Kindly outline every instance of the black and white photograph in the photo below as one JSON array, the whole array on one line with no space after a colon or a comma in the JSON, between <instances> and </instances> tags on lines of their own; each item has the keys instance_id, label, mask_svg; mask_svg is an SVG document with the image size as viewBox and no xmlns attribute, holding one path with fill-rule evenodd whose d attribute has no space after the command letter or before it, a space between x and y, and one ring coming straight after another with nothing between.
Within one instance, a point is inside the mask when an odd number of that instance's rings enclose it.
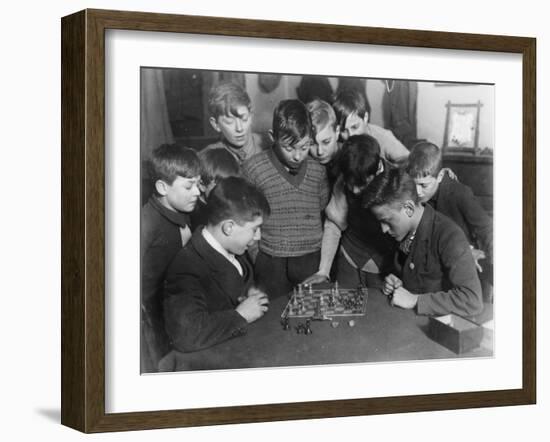
<instances>
[{"instance_id":1,"label":"black and white photograph","mask_svg":"<svg viewBox=\"0 0 550 442\"><path fill-rule=\"evenodd\" d=\"M493 292L493 160L495 153L495 84L427 80L226 71L146 66L140 67L140 287L140 374L243 369L483 358L494 357L494 309L500 294Z\"/></svg>"}]
</instances>

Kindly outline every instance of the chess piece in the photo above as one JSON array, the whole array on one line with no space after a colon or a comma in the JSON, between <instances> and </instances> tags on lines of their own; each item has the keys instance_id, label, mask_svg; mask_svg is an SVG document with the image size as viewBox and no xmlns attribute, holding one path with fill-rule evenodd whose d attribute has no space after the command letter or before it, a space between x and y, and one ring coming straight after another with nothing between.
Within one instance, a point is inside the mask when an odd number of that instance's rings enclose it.
<instances>
[{"instance_id":1,"label":"chess piece","mask_svg":"<svg viewBox=\"0 0 550 442\"><path fill-rule=\"evenodd\" d=\"M289 321L288 317L285 317L283 321L283 329L286 331L290 329Z\"/></svg>"},{"instance_id":2,"label":"chess piece","mask_svg":"<svg viewBox=\"0 0 550 442\"><path fill-rule=\"evenodd\" d=\"M308 335L312 334L311 326L311 322L308 318L306 321L306 324L304 332L307 336Z\"/></svg>"},{"instance_id":3,"label":"chess piece","mask_svg":"<svg viewBox=\"0 0 550 442\"><path fill-rule=\"evenodd\" d=\"M312 284L307 285L309 286L309 294L313 294Z\"/></svg>"}]
</instances>

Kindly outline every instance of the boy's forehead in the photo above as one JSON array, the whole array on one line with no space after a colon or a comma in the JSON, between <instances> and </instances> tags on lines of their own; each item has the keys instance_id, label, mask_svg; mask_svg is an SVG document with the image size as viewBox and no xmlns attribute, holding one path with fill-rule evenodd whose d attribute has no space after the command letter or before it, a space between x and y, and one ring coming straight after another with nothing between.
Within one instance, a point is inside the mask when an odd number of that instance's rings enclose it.
<instances>
[{"instance_id":1,"label":"boy's forehead","mask_svg":"<svg viewBox=\"0 0 550 442\"><path fill-rule=\"evenodd\" d=\"M398 212L402 206L402 203L399 201L393 201L395 202L386 203L372 207L372 210L378 219L387 219L392 217L392 215Z\"/></svg>"},{"instance_id":2,"label":"boy's forehead","mask_svg":"<svg viewBox=\"0 0 550 442\"><path fill-rule=\"evenodd\" d=\"M236 117L241 118L250 115L251 113L250 108L245 105L238 105L234 106L230 106L226 109L226 113L220 116L229 117Z\"/></svg>"},{"instance_id":3,"label":"boy's forehead","mask_svg":"<svg viewBox=\"0 0 550 442\"><path fill-rule=\"evenodd\" d=\"M332 135L332 134L336 133L336 129L335 125L331 124L329 123L331 122L326 122L325 124L321 126L317 126L315 129L316 133L316 138L321 138Z\"/></svg>"}]
</instances>

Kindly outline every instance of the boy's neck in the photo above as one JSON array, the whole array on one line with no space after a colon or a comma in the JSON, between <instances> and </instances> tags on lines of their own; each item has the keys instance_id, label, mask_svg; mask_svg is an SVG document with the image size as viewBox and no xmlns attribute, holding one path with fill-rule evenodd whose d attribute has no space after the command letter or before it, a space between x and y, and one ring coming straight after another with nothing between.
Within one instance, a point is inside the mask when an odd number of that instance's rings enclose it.
<instances>
[{"instance_id":1,"label":"boy's neck","mask_svg":"<svg viewBox=\"0 0 550 442\"><path fill-rule=\"evenodd\" d=\"M227 253L229 253L226 246L225 241L226 238L221 229L221 225L220 224L216 225L207 224L204 228L220 245Z\"/></svg>"},{"instance_id":2,"label":"boy's neck","mask_svg":"<svg viewBox=\"0 0 550 442\"><path fill-rule=\"evenodd\" d=\"M419 204L417 204L416 206L415 204L415 209L411 219L411 228L408 235L407 236L413 235L416 231L420 223L423 216L424 210L425 210L423 205Z\"/></svg>"},{"instance_id":3,"label":"boy's neck","mask_svg":"<svg viewBox=\"0 0 550 442\"><path fill-rule=\"evenodd\" d=\"M173 212L177 213L181 213L171 206L165 196L154 196L155 199L165 208Z\"/></svg>"}]
</instances>

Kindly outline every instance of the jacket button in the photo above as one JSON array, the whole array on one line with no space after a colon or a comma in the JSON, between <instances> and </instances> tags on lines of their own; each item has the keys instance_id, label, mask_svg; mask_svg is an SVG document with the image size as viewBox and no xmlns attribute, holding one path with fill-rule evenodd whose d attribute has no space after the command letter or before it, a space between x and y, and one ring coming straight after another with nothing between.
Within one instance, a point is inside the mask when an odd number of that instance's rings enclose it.
<instances>
[{"instance_id":1,"label":"jacket button","mask_svg":"<svg viewBox=\"0 0 550 442\"><path fill-rule=\"evenodd\" d=\"M413 262L410 262L409 267L411 270L414 270L415 266Z\"/></svg>"}]
</instances>

